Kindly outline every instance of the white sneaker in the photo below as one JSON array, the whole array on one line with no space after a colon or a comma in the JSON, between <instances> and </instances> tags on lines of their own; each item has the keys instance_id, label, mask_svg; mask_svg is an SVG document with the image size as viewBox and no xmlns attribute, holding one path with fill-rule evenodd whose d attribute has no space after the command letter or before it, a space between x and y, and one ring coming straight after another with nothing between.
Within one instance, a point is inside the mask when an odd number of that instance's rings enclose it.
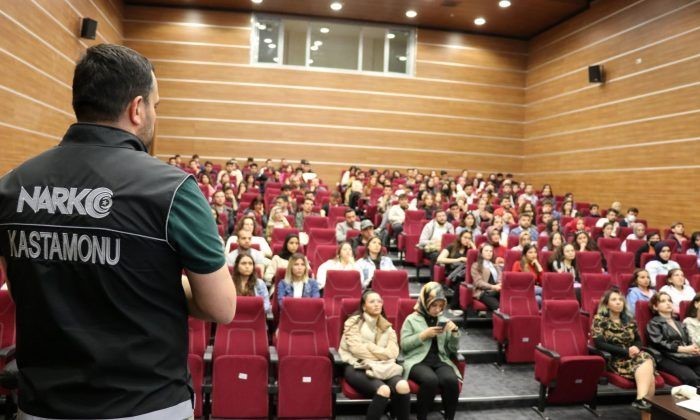
<instances>
[{"instance_id":1,"label":"white sneaker","mask_svg":"<svg viewBox=\"0 0 700 420\"><path fill-rule=\"evenodd\" d=\"M460 317L462 316L464 312L462 310L456 309L451 309L450 311L453 317Z\"/></svg>"}]
</instances>

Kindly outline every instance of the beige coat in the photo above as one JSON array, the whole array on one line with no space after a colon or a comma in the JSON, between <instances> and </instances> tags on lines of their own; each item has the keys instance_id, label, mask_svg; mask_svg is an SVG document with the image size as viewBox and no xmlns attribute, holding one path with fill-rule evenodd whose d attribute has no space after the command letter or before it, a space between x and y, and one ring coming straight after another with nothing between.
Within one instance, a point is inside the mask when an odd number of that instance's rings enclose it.
<instances>
[{"instance_id":1,"label":"beige coat","mask_svg":"<svg viewBox=\"0 0 700 420\"><path fill-rule=\"evenodd\" d=\"M341 339L339 351L341 357L343 361L355 367L359 366L358 360L367 360L380 361L394 359L398 356L399 350L396 333L389 322L381 316L376 320L365 314L352 316L345 321L343 335Z\"/></svg>"},{"instance_id":2,"label":"beige coat","mask_svg":"<svg viewBox=\"0 0 700 420\"><path fill-rule=\"evenodd\" d=\"M479 298L481 294L485 291L492 290L494 285L490 284L488 281L491 275L491 271L487 268L483 266L482 270L478 270L478 267L476 263L473 263L471 269L471 276L474 287L474 298ZM498 265L495 265L496 269L498 273L498 278L501 279L502 270L502 266Z\"/></svg>"}]
</instances>

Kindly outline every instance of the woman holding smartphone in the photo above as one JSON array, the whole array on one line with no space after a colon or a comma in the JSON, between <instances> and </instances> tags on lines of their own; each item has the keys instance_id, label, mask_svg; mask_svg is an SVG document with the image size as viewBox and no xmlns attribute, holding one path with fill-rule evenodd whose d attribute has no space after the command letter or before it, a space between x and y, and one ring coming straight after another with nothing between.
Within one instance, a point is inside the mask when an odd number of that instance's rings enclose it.
<instances>
[{"instance_id":1,"label":"woman holding smartphone","mask_svg":"<svg viewBox=\"0 0 700 420\"><path fill-rule=\"evenodd\" d=\"M423 286L413 313L406 318L401 330L401 347L404 358L404 377L417 383L420 387L417 397L417 420L426 420L439 387L446 420L454 420L459 394L459 385L461 374L450 358L458 349L460 333L458 327L451 321L444 317L443 312L447 302L441 284L430 281Z\"/></svg>"}]
</instances>

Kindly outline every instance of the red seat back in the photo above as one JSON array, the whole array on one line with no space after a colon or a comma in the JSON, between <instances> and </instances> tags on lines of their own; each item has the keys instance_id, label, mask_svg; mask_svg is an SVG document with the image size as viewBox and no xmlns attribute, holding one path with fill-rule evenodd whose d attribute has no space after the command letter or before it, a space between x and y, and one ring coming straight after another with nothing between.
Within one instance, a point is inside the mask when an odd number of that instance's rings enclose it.
<instances>
[{"instance_id":1,"label":"red seat back","mask_svg":"<svg viewBox=\"0 0 700 420\"><path fill-rule=\"evenodd\" d=\"M578 269L580 273L602 273L602 265L601 254L596 251L576 251L576 264Z\"/></svg>"},{"instance_id":2,"label":"red seat back","mask_svg":"<svg viewBox=\"0 0 700 420\"><path fill-rule=\"evenodd\" d=\"M515 235L509 235L507 238L507 248L509 249L519 245L519 236Z\"/></svg>"},{"instance_id":3,"label":"red seat back","mask_svg":"<svg viewBox=\"0 0 700 420\"><path fill-rule=\"evenodd\" d=\"M263 298L259 296L237 296L236 301L236 315L230 324L218 324L214 344L214 360L223 355L253 355L262 356L267 359L269 355L268 340L266 322L266 315L263 306Z\"/></svg>"},{"instance_id":4,"label":"red seat back","mask_svg":"<svg viewBox=\"0 0 700 420\"><path fill-rule=\"evenodd\" d=\"M552 249L547 251L541 251L538 255L538 259L545 272L549 271L549 259L553 253Z\"/></svg>"},{"instance_id":5,"label":"red seat back","mask_svg":"<svg viewBox=\"0 0 700 420\"><path fill-rule=\"evenodd\" d=\"M626 248L627 252L630 252L635 253L636 251L647 243L645 240L631 239L627 239L626 242Z\"/></svg>"},{"instance_id":6,"label":"red seat back","mask_svg":"<svg viewBox=\"0 0 700 420\"><path fill-rule=\"evenodd\" d=\"M325 229L329 228L328 221L328 217L322 216L310 216L305 216L303 224L303 230L308 233L311 229L316 228Z\"/></svg>"},{"instance_id":7,"label":"red seat back","mask_svg":"<svg viewBox=\"0 0 700 420\"><path fill-rule=\"evenodd\" d=\"M205 321L191 317L188 318L189 341L189 346L188 353L197 355L203 357L206 347L209 343L210 335L210 325Z\"/></svg>"},{"instance_id":8,"label":"red seat back","mask_svg":"<svg viewBox=\"0 0 700 420\"><path fill-rule=\"evenodd\" d=\"M279 243L283 243L287 235L292 234L299 235L299 230L296 228L275 228L272 230L271 245Z\"/></svg>"},{"instance_id":9,"label":"red seat back","mask_svg":"<svg viewBox=\"0 0 700 420\"><path fill-rule=\"evenodd\" d=\"M466 270L465 277L465 282L468 284L472 284L473 280L471 277L471 267L476 261L478 257L478 249L469 249L467 252L467 260L465 266Z\"/></svg>"},{"instance_id":10,"label":"red seat back","mask_svg":"<svg viewBox=\"0 0 700 420\"><path fill-rule=\"evenodd\" d=\"M612 284L612 280L610 274L594 273L581 273L581 308L593 316L597 310L597 305L593 303L595 300L599 301Z\"/></svg>"},{"instance_id":11,"label":"red seat back","mask_svg":"<svg viewBox=\"0 0 700 420\"><path fill-rule=\"evenodd\" d=\"M323 298L325 302L325 307L328 316L338 315L341 305L343 299L350 298L360 299L362 292L361 276L359 271L353 270L328 270L326 277L326 285L325 283Z\"/></svg>"},{"instance_id":12,"label":"red seat back","mask_svg":"<svg viewBox=\"0 0 700 420\"><path fill-rule=\"evenodd\" d=\"M287 356L328 356L329 344L327 333L323 299L317 298L305 298L303 299L285 299L280 315L277 343L280 361Z\"/></svg>"},{"instance_id":13,"label":"red seat back","mask_svg":"<svg viewBox=\"0 0 700 420\"><path fill-rule=\"evenodd\" d=\"M652 319L653 315L650 310L649 302L640 300L636 302L635 309L635 320L637 324L637 328L643 345L646 346L648 341L646 327L649 321Z\"/></svg>"},{"instance_id":14,"label":"red seat back","mask_svg":"<svg viewBox=\"0 0 700 420\"><path fill-rule=\"evenodd\" d=\"M325 262L331 259L335 258L337 250L337 245L327 245L323 244L316 247L312 253L307 252L307 256L310 265L313 272L316 272L319 266Z\"/></svg>"},{"instance_id":15,"label":"red seat back","mask_svg":"<svg viewBox=\"0 0 700 420\"><path fill-rule=\"evenodd\" d=\"M581 322L578 302L575 300L551 300L543 302L542 308L541 329L541 344L546 348L554 350L562 357L571 356L583 356L588 354L586 339Z\"/></svg>"},{"instance_id":16,"label":"red seat back","mask_svg":"<svg viewBox=\"0 0 700 420\"><path fill-rule=\"evenodd\" d=\"M307 248L307 255L312 255L316 247L320 245L336 245L335 233L335 229L333 228L322 229L318 228L313 228L308 231L309 238L309 242Z\"/></svg>"},{"instance_id":17,"label":"red seat back","mask_svg":"<svg viewBox=\"0 0 700 420\"><path fill-rule=\"evenodd\" d=\"M644 268L648 262L654 260L656 256L654 254L644 253L642 253L640 259L640 268Z\"/></svg>"},{"instance_id":18,"label":"red seat back","mask_svg":"<svg viewBox=\"0 0 700 420\"><path fill-rule=\"evenodd\" d=\"M396 322L393 327L397 334L397 338L400 343L400 332L402 328L403 324L405 320L414 310L417 300L415 299L407 299L403 298L398 300L398 309L397 313Z\"/></svg>"},{"instance_id":19,"label":"red seat back","mask_svg":"<svg viewBox=\"0 0 700 420\"><path fill-rule=\"evenodd\" d=\"M16 329L15 324L16 314L15 305L8 290L0 290L0 348L4 348L15 344L16 340Z\"/></svg>"},{"instance_id":20,"label":"red seat back","mask_svg":"<svg viewBox=\"0 0 700 420\"><path fill-rule=\"evenodd\" d=\"M396 319L398 312L398 303L399 299L409 299L408 276L407 271L403 270L375 270L372 282L372 289L378 293L382 298L384 302L384 309L388 319L392 324L396 324Z\"/></svg>"},{"instance_id":21,"label":"red seat back","mask_svg":"<svg viewBox=\"0 0 700 420\"><path fill-rule=\"evenodd\" d=\"M425 219L426 214L425 211L421 210L406 210L405 213L405 222L414 221L419 221Z\"/></svg>"},{"instance_id":22,"label":"red seat back","mask_svg":"<svg viewBox=\"0 0 700 420\"><path fill-rule=\"evenodd\" d=\"M547 245L549 240L549 237L544 235L539 235L537 241L537 248L538 252L542 250L541 249Z\"/></svg>"},{"instance_id":23,"label":"red seat back","mask_svg":"<svg viewBox=\"0 0 700 420\"><path fill-rule=\"evenodd\" d=\"M331 206L330 208L329 206L329 211L327 217L331 220L335 220L338 218L343 218L344 220L346 208L348 207L342 206Z\"/></svg>"},{"instance_id":24,"label":"red seat back","mask_svg":"<svg viewBox=\"0 0 700 420\"><path fill-rule=\"evenodd\" d=\"M522 256L522 252L518 250L507 250L505 256L504 271L511 271L513 270L513 266L515 262L520 260Z\"/></svg>"},{"instance_id":25,"label":"red seat back","mask_svg":"<svg viewBox=\"0 0 700 420\"><path fill-rule=\"evenodd\" d=\"M685 254L673 254L670 259L677 262L685 275L687 279L696 274L700 274L698 270L697 263L697 258L695 255Z\"/></svg>"},{"instance_id":26,"label":"red seat back","mask_svg":"<svg viewBox=\"0 0 700 420\"><path fill-rule=\"evenodd\" d=\"M543 300L576 300L573 277L570 273L552 273L546 272L542 274L542 296Z\"/></svg>"},{"instance_id":27,"label":"red seat back","mask_svg":"<svg viewBox=\"0 0 700 420\"><path fill-rule=\"evenodd\" d=\"M607 258L608 267L607 265L608 273L612 276L618 276L619 273L631 273L635 270L634 263L634 255L632 252L628 252L612 251Z\"/></svg>"},{"instance_id":28,"label":"red seat back","mask_svg":"<svg viewBox=\"0 0 700 420\"><path fill-rule=\"evenodd\" d=\"M452 243L456 239L457 235L454 234L444 233L441 239L441 249L444 249Z\"/></svg>"},{"instance_id":29,"label":"red seat back","mask_svg":"<svg viewBox=\"0 0 700 420\"><path fill-rule=\"evenodd\" d=\"M337 315L327 316L326 321L329 340L329 344L336 349L339 348L341 338L343 333L345 321L356 311L358 310L360 303L360 298L343 298L338 305Z\"/></svg>"},{"instance_id":30,"label":"red seat back","mask_svg":"<svg viewBox=\"0 0 700 420\"><path fill-rule=\"evenodd\" d=\"M621 243L622 241L618 238L601 238L603 237L597 239L597 243L598 247L604 255L607 261L611 252L615 252L620 250Z\"/></svg>"},{"instance_id":31,"label":"red seat back","mask_svg":"<svg viewBox=\"0 0 700 420\"><path fill-rule=\"evenodd\" d=\"M535 279L532 273L520 272L504 272L501 283L500 300L499 311L511 316L526 315L538 315L539 311L534 292Z\"/></svg>"}]
</instances>

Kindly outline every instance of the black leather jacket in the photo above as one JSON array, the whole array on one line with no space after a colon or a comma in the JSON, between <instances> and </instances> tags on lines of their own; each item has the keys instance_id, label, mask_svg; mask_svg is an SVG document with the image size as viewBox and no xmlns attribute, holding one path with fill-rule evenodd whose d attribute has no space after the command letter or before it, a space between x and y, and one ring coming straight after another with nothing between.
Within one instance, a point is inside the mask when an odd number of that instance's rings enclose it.
<instances>
[{"instance_id":1,"label":"black leather jacket","mask_svg":"<svg viewBox=\"0 0 700 420\"><path fill-rule=\"evenodd\" d=\"M667 322L666 318L658 315L651 319L647 325L647 332L649 345L662 353L674 353L678 352L678 347L683 346L690 345L692 342L684 324L674 318L673 321L681 335Z\"/></svg>"}]
</instances>

